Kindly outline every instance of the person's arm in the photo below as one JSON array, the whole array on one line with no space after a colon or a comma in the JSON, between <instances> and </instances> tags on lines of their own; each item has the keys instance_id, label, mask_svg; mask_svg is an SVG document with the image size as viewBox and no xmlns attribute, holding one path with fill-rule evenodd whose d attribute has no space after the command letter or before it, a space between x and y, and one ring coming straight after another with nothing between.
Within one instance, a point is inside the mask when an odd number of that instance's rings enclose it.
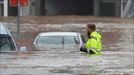
<instances>
[{"instance_id":1,"label":"person's arm","mask_svg":"<svg viewBox=\"0 0 134 75\"><path fill-rule=\"evenodd\" d=\"M87 47L86 49L83 45L80 49L80 51L88 53Z\"/></svg>"},{"instance_id":2,"label":"person's arm","mask_svg":"<svg viewBox=\"0 0 134 75\"><path fill-rule=\"evenodd\" d=\"M95 49L96 51L97 45L97 40L93 38L92 38L88 39L88 40L85 46L86 48L91 50Z\"/></svg>"}]
</instances>

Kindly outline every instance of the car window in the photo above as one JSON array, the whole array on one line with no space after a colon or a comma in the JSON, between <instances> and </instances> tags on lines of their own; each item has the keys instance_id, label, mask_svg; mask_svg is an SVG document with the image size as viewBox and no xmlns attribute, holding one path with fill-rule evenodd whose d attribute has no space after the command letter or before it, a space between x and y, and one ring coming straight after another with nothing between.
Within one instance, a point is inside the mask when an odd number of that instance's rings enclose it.
<instances>
[{"instance_id":1,"label":"car window","mask_svg":"<svg viewBox=\"0 0 134 75\"><path fill-rule=\"evenodd\" d=\"M7 51L9 51L13 49L14 47L11 39L10 36L5 35L7 36L3 35L3 37L1 34L0 39L0 51L4 51L2 50Z\"/></svg>"},{"instance_id":2,"label":"car window","mask_svg":"<svg viewBox=\"0 0 134 75\"><path fill-rule=\"evenodd\" d=\"M58 44L62 44L62 37L58 36L40 36L37 41L38 44L51 44L55 45Z\"/></svg>"},{"instance_id":3,"label":"car window","mask_svg":"<svg viewBox=\"0 0 134 75\"><path fill-rule=\"evenodd\" d=\"M72 45L79 44L79 40L78 37L69 36L65 36L67 37L64 37L64 44L66 45L70 45L68 44Z\"/></svg>"},{"instance_id":4,"label":"car window","mask_svg":"<svg viewBox=\"0 0 134 75\"><path fill-rule=\"evenodd\" d=\"M40 36L37 40L37 42L35 43L39 44L43 44L56 45L60 45L58 44L62 45L64 44L65 45L74 45L79 44L79 40L78 37L70 36Z\"/></svg>"}]
</instances>

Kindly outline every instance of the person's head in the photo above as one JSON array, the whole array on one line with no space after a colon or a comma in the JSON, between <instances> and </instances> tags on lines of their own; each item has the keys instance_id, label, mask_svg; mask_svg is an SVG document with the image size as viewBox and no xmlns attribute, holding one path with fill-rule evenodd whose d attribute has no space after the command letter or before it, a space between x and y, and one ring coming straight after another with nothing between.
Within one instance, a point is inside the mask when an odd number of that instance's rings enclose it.
<instances>
[{"instance_id":1,"label":"person's head","mask_svg":"<svg viewBox=\"0 0 134 75\"><path fill-rule=\"evenodd\" d=\"M95 24L87 24L86 29L88 37L89 36L90 36L91 33L96 30L96 28Z\"/></svg>"},{"instance_id":2,"label":"person's head","mask_svg":"<svg viewBox=\"0 0 134 75\"><path fill-rule=\"evenodd\" d=\"M95 24L87 24L86 31L90 33L96 30L96 28Z\"/></svg>"}]
</instances>

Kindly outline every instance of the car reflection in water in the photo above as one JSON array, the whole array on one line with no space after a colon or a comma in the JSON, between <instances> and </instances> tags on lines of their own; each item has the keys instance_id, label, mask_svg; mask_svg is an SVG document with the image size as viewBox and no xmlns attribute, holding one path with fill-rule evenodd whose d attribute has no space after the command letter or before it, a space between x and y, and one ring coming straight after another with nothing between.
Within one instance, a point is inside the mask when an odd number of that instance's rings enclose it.
<instances>
[{"instance_id":1,"label":"car reflection in water","mask_svg":"<svg viewBox=\"0 0 134 75\"><path fill-rule=\"evenodd\" d=\"M49 48L57 48L55 49L59 48L57 49L64 48L80 48L85 42L84 38L83 37L80 33L74 32L43 32L45 33L40 33L36 38L34 42L35 47L39 49L43 49L46 48L44 49Z\"/></svg>"}]
</instances>

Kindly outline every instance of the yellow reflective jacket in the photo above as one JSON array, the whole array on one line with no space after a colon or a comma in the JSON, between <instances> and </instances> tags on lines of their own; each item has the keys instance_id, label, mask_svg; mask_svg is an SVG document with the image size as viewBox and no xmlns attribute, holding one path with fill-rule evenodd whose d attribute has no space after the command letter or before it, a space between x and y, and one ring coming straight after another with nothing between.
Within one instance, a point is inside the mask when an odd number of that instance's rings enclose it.
<instances>
[{"instance_id":1,"label":"yellow reflective jacket","mask_svg":"<svg viewBox=\"0 0 134 75\"><path fill-rule=\"evenodd\" d=\"M86 46L86 48L93 51L97 54L100 53L100 52L102 48L101 39L101 35L97 32L95 31L91 33L90 37L87 42L85 46Z\"/></svg>"}]
</instances>

